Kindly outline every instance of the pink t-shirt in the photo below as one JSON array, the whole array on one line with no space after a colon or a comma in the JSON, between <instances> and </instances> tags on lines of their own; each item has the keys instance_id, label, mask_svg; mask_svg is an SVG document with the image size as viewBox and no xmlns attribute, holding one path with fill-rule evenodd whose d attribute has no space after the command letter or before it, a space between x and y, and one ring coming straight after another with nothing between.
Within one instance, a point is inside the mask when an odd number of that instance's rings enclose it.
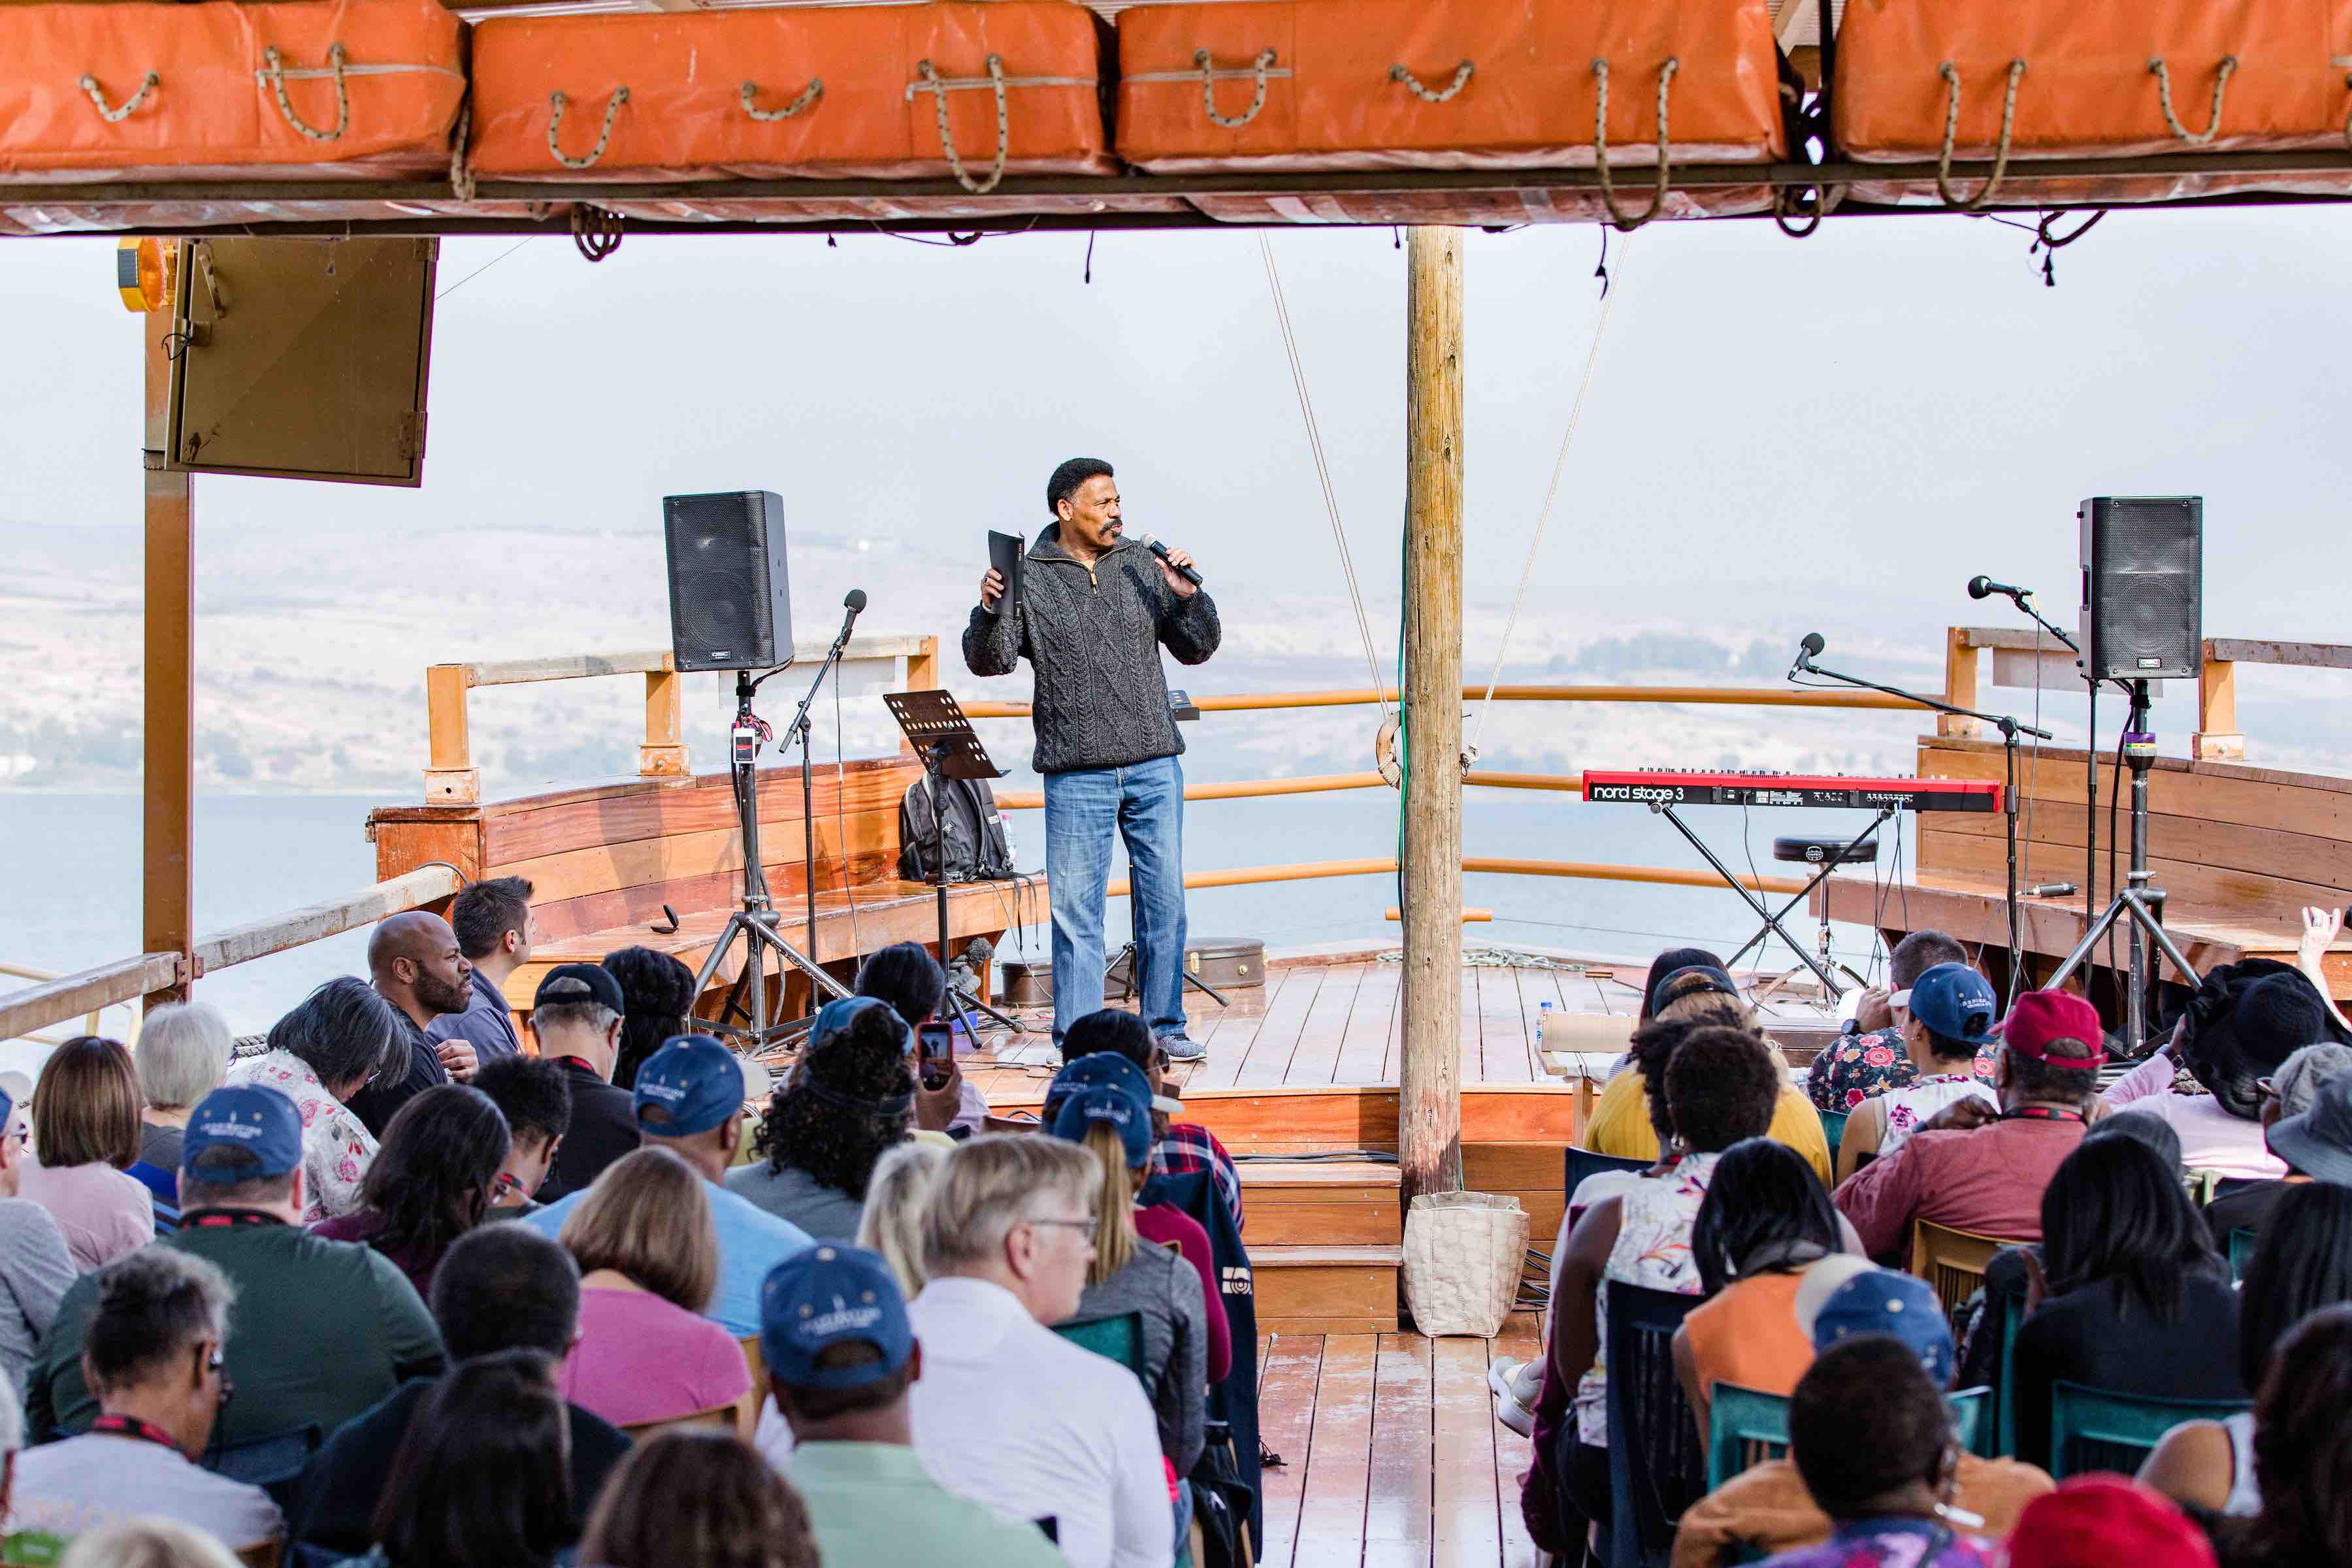
<instances>
[{"instance_id":1,"label":"pink t-shirt","mask_svg":"<svg viewBox=\"0 0 2352 1568\"><path fill-rule=\"evenodd\" d=\"M751 1387L749 1366L740 1345L722 1327L647 1291L619 1288L583 1288L579 1317L581 1338L559 1373L561 1396L619 1427L668 1420L712 1409L738 1399Z\"/></svg>"},{"instance_id":2,"label":"pink t-shirt","mask_svg":"<svg viewBox=\"0 0 2352 1568\"><path fill-rule=\"evenodd\" d=\"M89 1272L153 1240L153 1196L141 1181L122 1171L97 1161L67 1167L47 1167L29 1156L21 1168L19 1195L46 1208L57 1222L78 1271Z\"/></svg>"}]
</instances>

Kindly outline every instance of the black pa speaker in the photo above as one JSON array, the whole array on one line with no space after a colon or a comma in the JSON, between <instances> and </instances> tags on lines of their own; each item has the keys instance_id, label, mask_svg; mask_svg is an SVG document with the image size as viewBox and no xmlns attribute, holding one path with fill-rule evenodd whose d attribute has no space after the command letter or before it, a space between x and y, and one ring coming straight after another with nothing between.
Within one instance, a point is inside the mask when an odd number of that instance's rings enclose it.
<instances>
[{"instance_id":1,"label":"black pa speaker","mask_svg":"<svg viewBox=\"0 0 2352 1568\"><path fill-rule=\"evenodd\" d=\"M2103 497L2084 500L2078 509L2083 588L2080 635L2087 679L2194 679L2201 670L2201 497Z\"/></svg>"},{"instance_id":2,"label":"black pa speaker","mask_svg":"<svg viewBox=\"0 0 2352 1568\"><path fill-rule=\"evenodd\" d=\"M675 666L680 672L769 668L789 660L793 646L784 523L780 498L775 492L750 491L664 497L663 506Z\"/></svg>"}]
</instances>

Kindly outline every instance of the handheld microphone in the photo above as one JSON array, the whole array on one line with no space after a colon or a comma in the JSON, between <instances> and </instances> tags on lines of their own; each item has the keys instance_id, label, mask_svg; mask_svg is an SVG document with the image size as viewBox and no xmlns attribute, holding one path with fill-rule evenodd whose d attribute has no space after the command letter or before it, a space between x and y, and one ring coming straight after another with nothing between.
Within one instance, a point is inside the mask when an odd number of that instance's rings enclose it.
<instances>
[{"instance_id":1,"label":"handheld microphone","mask_svg":"<svg viewBox=\"0 0 2352 1568\"><path fill-rule=\"evenodd\" d=\"M1811 671L1811 658L1825 649L1825 640L1817 631L1806 635L1801 640L1796 659L1791 668L1791 673L1800 670Z\"/></svg>"},{"instance_id":2,"label":"handheld microphone","mask_svg":"<svg viewBox=\"0 0 2352 1568\"><path fill-rule=\"evenodd\" d=\"M2039 884L2025 889L2026 896L2039 898L2070 896L2077 890L2077 885L2070 881L2059 881L2050 883Z\"/></svg>"},{"instance_id":3,"label":"handheld microphone","mask_svg":"<svg viewBox=\"0 0 2352 1568\"><path fill-rule=\"evenodd\" d=\"M843 625L835 645L836 649L844 647L850 637L855 621L866 605L868 597L862 589L851 589L845 597L844 604L846 612Z\"/></svg>"},{"instance_id":4,"label":"handheld microphone","mask_svg":"<svg viewBox=\"0 0 2352 1568\"><path fill-rule=\"evenodd\" d=\"M1163 563L1170 562L1170 553L1167 547L1151 535L1148 533L1139 536L1140 541L1154 556ZM1192 567L1187 565L1172 567L1178 576L1196 587L1202 585L1202 580L1200 574Z\"/></svg>"},{"instance_id":5,"label":"handheld microphone","mask_svg":"<svg viewBox=\"0 0 2352 1568\"><path fill-rule=\"evenodd\" d=\"M1969 580L1966 589L1971 597L1980 600L1996 594L2018 600L2031 595L2032 590L1997 582L1983 574L1979 574Z\"/></svg>"}]
</instances>

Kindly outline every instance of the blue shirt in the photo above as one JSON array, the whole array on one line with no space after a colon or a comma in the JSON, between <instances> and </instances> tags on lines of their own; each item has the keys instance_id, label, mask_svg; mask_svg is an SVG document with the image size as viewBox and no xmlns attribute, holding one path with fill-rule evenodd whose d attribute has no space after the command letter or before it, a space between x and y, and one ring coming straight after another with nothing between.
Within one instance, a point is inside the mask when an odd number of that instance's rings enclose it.
<instances>
[{"instance_id":1,"label":"blue shirt","mask_svg":"<svg viewBox=\"0 0 2352 1568\"><path fill-rule=\"evenodd\" d=\"M760 1290L766 1275L778 1263L813 1245L811 1237L801 1227L771 1214L718 1184L706 1183L704 1190L711 1209L719 1240L719 1268L717 1289L704 1314L739 1339L759 1333L761 1328ZM528 1226L554 1240L564 1222L587 1194L584 1189L518 1218L514 1223Z\"/></svg>"},{"instance_id":2,"label":"blue shirt","mask_svg":"<svg viewBox=\"0 0 2352 1568\"><path fill-rule=\"evenodd\" d=\"M425 1030L428 1039L437 1044L461 1038L474 1047L480 1065L520 1053L521 1043L514 1028L511 1013L501 989L478 969L471 972L469 984L472 999L464 1012L439 1016Z\"/></svg>"}]
</instances>

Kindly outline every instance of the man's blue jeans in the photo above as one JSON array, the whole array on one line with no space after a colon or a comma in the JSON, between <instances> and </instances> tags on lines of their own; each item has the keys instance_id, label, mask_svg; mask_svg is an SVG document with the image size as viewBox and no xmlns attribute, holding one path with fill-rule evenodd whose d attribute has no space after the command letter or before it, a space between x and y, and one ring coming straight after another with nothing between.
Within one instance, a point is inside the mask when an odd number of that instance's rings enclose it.
<instances>
[{"instance_id":1,"label":"man's blue jeans","mask_svg":"<svg viewBox=\"0 0 2352 1568\"><path fill-rule=\"evenodd\" d=\"M1114 827L1126 845L1131 875L1130 906L1141 1011L1155 1037L1181 1035L1186 1027L1181 972L1187 932L1181 851L1182 771L1177 756L1121 767L1044 774L1047 871L1053 927L1054 1038L1057 1046L1072 1022L1104 1005L1105 907Z\"/></svg>"}]
</instances>

